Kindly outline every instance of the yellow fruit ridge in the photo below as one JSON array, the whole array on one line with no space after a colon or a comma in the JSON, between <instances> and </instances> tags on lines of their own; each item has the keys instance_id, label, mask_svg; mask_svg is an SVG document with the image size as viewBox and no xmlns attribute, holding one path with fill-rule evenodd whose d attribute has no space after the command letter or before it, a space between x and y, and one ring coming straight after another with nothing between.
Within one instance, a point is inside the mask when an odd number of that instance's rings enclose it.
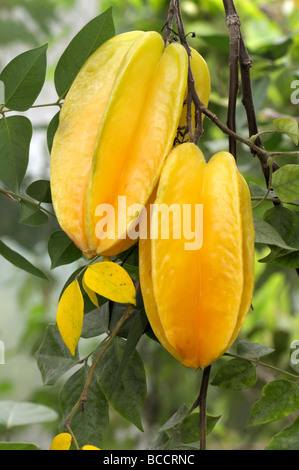
<instances>
[{"instance_id":1,"label":"yellow fruit ridge","mask_svg":"<svg viewBox=\"0 0 299 470\"><path fill-rule=\"evenodd\" d=\"M89 246L98 253L115 254L110 249L115 240L125 236L135 218L131 216L118 221L118 196L126 197L126 205L138 204L145 205L156 183L164 159L171 149L181 113L185 90L187 73L187 54L180 44L173 44L165 48L161 36L154 32L148 32L135 41L127 55L111 96L98 133L98 141L94 156L92 173L88 188L86 222ZM106 239L99 240L95 233L95 228L100 218L95 216L98 203L111 204L115 209L116 219L115 234L111 233Z\"/></svg>"},{"instance_id":2,"label":"yellow fruit ridge","mask_svg":"<svg viewBox=\"0 0 299 470\"><path fill-rule=\"evenodd\" d=\"M170 153L163 168L155 202L155 207L151 221L162 203L170 206L176 204L183 210L183 204L202 204L203 212L202 224L203 242L201 248L194 250L186 249L186 243L191 242L183 234L181 238L174 238L176 226L171 222L169 239L154 237L150 240L140 240L140 280L146 312L154 332L162 345L184 365L193 368L204 368L223 355L235 339L249 310L253 291L254 267L254 232L250 197L247 185L239 173L233 156L227 152L219 152L206 163L202 152L193 143L186 143L178 146Z\"/></svg>"},{"instance_id":3,"label":"yellow fruit ridge","mask_svg":"<svg viewBox=\"0 0 299 470\"><path fill-rule=\"evenodd\" d=\"M135 31L114 37L106 42L96 51L90 57L82 67L64 101L60 114L59 125L53 140L50 165L52 199L55 212L62 228L83 252L88 250L88 244L85 232L85 225L84 221L86 192L90 175L94 150L98 129L117 75L121 66L123 59L133 42L144 33Z\"/></svg>"},{"instance_id":4,"label":"yellow fruit ridge","mask_svg":"<svg viewBox=\"0 0 299 470\"><path fill-rule=\"evenodd\" d=\"M148 232L146 237L139 240L139 270L140 284L148 318L155 333L160 342L175 358L181 362L183 362L183 358L179 354L170 344L165 334L163 326L161 322L153 290L152 275L151 246L151 240L149 236L150 222L150 206L155 202L156 194L156 188L150 198L146 207L147 227Z\"/></svg>"},{"instance_id":5,"label":"yellow fruit ridge","mask_svg":"<svg viewBox=\"0 0 299 470\"><path fill-rule=\"evenodd\" d=\"M61 110L59 126L54 138L51 156L51 187L54 209L61 227L89 259L99 254L110 256L120 253L137 241L127 236L138 215L138 210L134 215L118 213L118 196L125 197L127 208L134 204L145 205L160 176L164 160L172 148L182 113L187 84L188 64L187 54L182 45L175 43L165 47L161 35L156 32L133 31L116 36L105 43L87 60L75 80L66 98ZM96 211L101 204L110 204L115 210L115 232L113 224L99 225L104 217Z\"/></svg>"}]
</instances>

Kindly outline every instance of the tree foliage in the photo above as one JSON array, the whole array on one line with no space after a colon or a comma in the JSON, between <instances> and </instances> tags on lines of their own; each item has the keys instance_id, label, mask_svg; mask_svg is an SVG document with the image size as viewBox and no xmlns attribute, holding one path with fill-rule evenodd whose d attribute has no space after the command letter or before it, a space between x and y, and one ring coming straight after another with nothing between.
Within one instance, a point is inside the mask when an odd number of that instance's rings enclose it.
<instances>
[{"instance_id":1,"label":"tree foliage","mask_svg":"<svg viewBox=\"0 0 299 470\"><path fill-rule=\"evenodd\" d=\"M4 437L15 427L56 421L51 430L52 435L67 426L75 436L78 446L88 444L108 449L144 447L154 449L194 448L200 439L198 411L193 407L202 373L184 369L163 350L149 327L140 293L135 297L135 289L138 285L138 246L116 258L113 287L104 271L105 262L90 266L66 234L59 229L51 203L48 167L50 151L63 100L77 73L89 55L102 43L117 33L130 29L161 30L166 21L169 2L165 0L102 1L102 14L91 19L69 42L54 65L47 62L50 45L44 42L51 34L48 20L55 21L57 1L26 1L27 13L37 25L37 35L16 20L2 21L0 39L3 47L21 40L25 50L2 66L0 78L4 85L4 94L0 108L0 212L2 221L0 246L1 264L10 263L14 266L12 278L20 271L24 273L15 295L19 297L19 307L25 316L23 332L18 346L36 361L42 383L47 389L20 402L6 399L15 393L9 380L0 382L0 424ZM245 42L253 62L251 81L258 131L257 135L249 135L247 117L242 101L242 85L237 96L236 110L238 166L250 185L256 234L256 280L252 309L236 342L228 353L213 366L208 398L207 432L210 448L255 448L287 450L298 449L299 426L298 358L292 342L299 339L298 305L299 241L299 155L298 151L299 59L298 2L236 2ZM230 77L229 61L230 41L222 2L215 0L209 2L182 1L181 6L189 43L202 53L208 63L212 79L212 94L209 108L226 126ZM33 138L38 128L31 114L49 106L54 107L55 113L43 128L45 172L37 178L28 169ZM208 157L229 145L228 136L211 120L205 118L204 132L199 145ZM69 308L70 298L77 313L75 322L64 314L62 330L67 332L63 339L55 322L58 303L64 312ZM267 179L254 148L260 137L267 155ZM35 445L2 442L0 449L36 449ZM50 104L38 100L45 86L50 86L55 98ZM9 15L20 1L6 2L0 7ZM116 442L117 428L122 430L121 442ZM15 351L5 351L7 364ZM33 293L39 292L41 297L35 302ZM85 413L80 413L83 396ZM49 66L54 70L48 81Z\"/></svg>"}]
</instances>

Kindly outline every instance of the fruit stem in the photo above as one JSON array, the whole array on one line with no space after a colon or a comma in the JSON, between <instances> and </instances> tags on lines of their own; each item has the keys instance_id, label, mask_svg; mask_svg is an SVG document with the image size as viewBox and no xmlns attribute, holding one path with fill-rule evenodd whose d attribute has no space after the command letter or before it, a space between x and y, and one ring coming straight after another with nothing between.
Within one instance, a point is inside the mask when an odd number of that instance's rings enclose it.
<instances>
[{"instance_id":1,"label":"fruit stem","mask_svg":"<svg viewBox=\"0 0 299 470\"><path fill-rule=\"evenodd\" d=\"M207 393L209 381L210 376L211 366L207 366L203 371L201 386L198 400L200 415L199 413L200 419L200 450L206 450L206 434L207 412Z\"/></svg>"}]
</instances>

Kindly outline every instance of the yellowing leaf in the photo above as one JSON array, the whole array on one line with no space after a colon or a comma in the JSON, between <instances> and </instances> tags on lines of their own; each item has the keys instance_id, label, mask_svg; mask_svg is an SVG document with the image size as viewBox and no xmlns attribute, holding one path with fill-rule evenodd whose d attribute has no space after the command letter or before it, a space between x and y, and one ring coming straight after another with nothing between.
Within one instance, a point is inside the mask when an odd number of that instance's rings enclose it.
<instances>
[{"instance_id":1,"label":"yellowing leaf","mask_svg":"<svg viewBox=\"0 0 299 470\"><path fill-rule=\"evenodd\" d=\"M68 433L61 433L54 437L50 447L50 450L69 450L70 448L71 443L72 439L71 435Z\"/></svg>"},{"instance_id":2,"label":"yellowing leaf","mask_svg":"<svg viewBox=\"0 0 299 470\"><path fill-rule=\"evenodd\" d=\"M82 450L100 450L100 449L94 446L90 445L86 445L82 447Z\"/></svg>"},{"instance_id":3,"label":"yellowing leaf","mask_svg":"<svg viewBox=\"0 0 299 470\"><path fill-rule=\"evenodd\" d=\"M65 290L62 295L58 306L56 318L58 328L65 344L68 348L74 357L75 352L82 330L84 310L84 303L82 294L77 280L74 280Z\"/></svg>"},{"instance_id":4,"label":"yellowing leaf","mask_svg":"<svg viewBox=\"0 0 299 470\"><path fill-rule=\"evenodd\" d=\"M136 291L132 280L126 270L116 263L108 261L104 261L92 265L88 267L84 275L84 283L93 291L106 298L119 303L129 303L136 304Z\"/></svg>"},{"instance_id":5,"label":"yellowing leaf","mask_svg":"<svg viewBox=\"0 0 299 470\"><path fill-rule=\"evenodd\" d=\"M289 136L297 146L299 142L299 126L297 120L292 118L281 118L279 119L275 119L273 122L276 128L283 133Z\"/></svg>"},{"instance_id":6,"label":"yellowing leaf","mask_svg":"<svg viewBox=\"0 0 299 470\"><path fill-rule=\"evenodd\" d=\"M84 276L82 280L82 285L86 293L93 304L98 308L99 308L98 300L96 295L94 291L90 289L89 288L86 284L84 278Z\"/></svg>"}]
</instances>

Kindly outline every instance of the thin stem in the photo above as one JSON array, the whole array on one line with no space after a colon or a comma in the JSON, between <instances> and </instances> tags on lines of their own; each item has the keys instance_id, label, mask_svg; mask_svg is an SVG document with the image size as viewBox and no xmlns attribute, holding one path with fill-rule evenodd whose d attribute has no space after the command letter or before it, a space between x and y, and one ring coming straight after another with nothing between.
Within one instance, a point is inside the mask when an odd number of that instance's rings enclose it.
<instances>
[{"instance_id":1,"label":"thin stem","mask_svg":"<svg viewBox=\"0 0 299 470\"><path fill-rule=\"evenodd\" d=\"M255 142L260 136L271 133L276 133L281 132L277 129L275 130L273 129L271 130L267 130L261 131L256 134L251 136L250 139L253 142Z\"/></svg>"},{"instance_id":2,"label":"thin stem","mask_svg":"<svg viewBox=\"0 0 299 470\"><path fill-rule=\"evenodd\" d=\"M71 421L79 408L83 406L87 400L87 394L96 368L100 360L103 356L106 351L111 344L113 340L124 323L130 316L134 309L134 305L130 304L120 319L113 331L104 345L99 352L92 364L89 370L88 374L87 379L82 392L78 400L67 417L65 421L65 427L70 431L70 425Z\"/></svg>"},{"instance_id":3,"label":"thin stem","mask_svg":"<svg viewBox=\"0 0 299 470\"><path fill-rule=\"evenodd\" d=\"M82 267L82 268L78 274L76 276L77 281L85 270L86 271L95 261L101 257L101 255L96 255L94 258L90 259L88 263Z\"/></svg>"},{"instance_id":4,"label":"thin stem","mask_svg":"<svg viewBox=\"0 0 299 470\"><path fill-rule=\"evenodd\" d=\"M275 151L273 152L268 152L268 155L273 156L282 156L282 155L294 157L299 157L299 151L295 151L293 152L291 151L287 152L281 151L277 152Z\"/></svg>"},{"instance_id":5,"label":"thin stem","mask_svg":"<svg viewBox=\"0 0 299 470\"><path fill-rule=\"evenodd\" d=\"M69 425L66 425L66 428L71 435L72 437L72 439L74 443L77 450L80 450L80 448L78 444L77 440L72 430Z\"/></svg>"},{"instance_id":6,"label":"thin stem","mask_svg":"<svg viewBox=\"0 0 299 470\"><path fill-rule=\"evenodd\" d=\"M200 404L204 398L204 402L201 406L206 408L206 398L210 372L211 366L210 366L205 369L204 368L201 387L200 393L184 417L189 416L196 408L200 406ZM163 448L163 450L167 449L167 448L172 440L176 434L180 432L181 424L182 426L182 421L175 426L174 426L172 434L169 437ZM205 430L201 433L201 437L203 435L204 440L206 440L205 436L206 434L206 425L204 425ZM206 412L205 411L202 415L206 417ZM206 418L203 420L206 421Z\"/></svg>"},{"instance_id":7,"label":"thin stem","mask_svg":"<svg viewBox=\"0 0 299 470\"><path fill-rule=\"evenodd\" d=\"M272 161L270 165L269 163L269 178L268 187L264 197L251 209L255 209L263 203L267 198L272 188L272 184L273 168L273 163Z\"/></svg>"},{"instance_id":8,"label":"thin stem","mask_svg":"<svg viewBox=\"0 0 299 470\"><path fill-rule=\"evenodd\" d=\"M241 356L236 354L230 353L226 353L223 355L227 356L241 359L246 360L256 365L258 365L271 369L275 371L283 374L296 379L297 383L299 380L299 376L291 373L287 371L281 369L277 367L273 366L269 364L264 363L257 359L247 358L249 357Z\"/></svg>"},{"instance_id":9,"label":"thin stem","mask_svg":"<svg viewBox=\"0 0 299 470\"><path fill-rule=\"evenodd\" d=\"M41 204L40 203L36 203L30 199L26 197L16 193L0 188L0 193L5 195L10 198L16 202L17 202L20 200L21 200L30 204L34 206L40 210L53 217L56 218L56 215L50 211L41 206Z\"/></svg>"},{"instance_id":10,"label":"thin stem","mask_svg":"<svg viewBox=\"0 0 299 470\"><path fill-rule=\"evenodd\" d=\"M199 397L200 421L200 450L206 450L206 433L207 411L207 393L209 381L211 366L207 366L203 371L203 375Z\"/></svg>"},{"instance_id":11,"label":"thin stem","mask_svg":"<svg viewBox=\"0 0 299 470\"><path fill-rule=\"evenodd\" d=\"M36 105L31 106L29 109L41 108L46 107L50 107L57 106L61 108L62 104L59 98L56 102L52 103L48 103ZM5 109L5 108L4 104L0 109L0 113L4 116L5 114L10 112L14 112L14 110L9 109Z\"/></svg>"},{"instance_id":12,"label":"thin stem","mask_svg":"<svg viewBox=\"0 0 299 470\"><path fill-rule=\"evenodd\" d=\"M259 147L249 139L242 136L238 134L230 129L218 119L217 115L207 108L194 93L193 95L193 99L196 104L203 114L204 114L225 134L232 137L249 147L253 152L257 154L261 162L266 163L268 159L269 153L264 149Z\"/></svg>"},{"instance_id":13,"label":"thin stem","mask_svg":"<svg viewBox=\"0 0 299 470\"><path fill-rule=\"evenodd\" d=\"M281 203L280 202L280 200L276 197L266 197L268 198L252 196L251 199L253 201L258 201L263 200L276 203L277 204ZM293 205L299 207L299 203L293 202L284 203L284 204L289 205Z\"/></svg>"},{"instance_id":14,"label":"thin stem","mask_svg":"<svg viewBox=\"0 0 299 470\"><path fill-rule=\"evenodd\" d=\"M37 108L48 107L56 106L61 107L62 105L62 104L59 99L57 102L53 103L48 103L44 104L36 105L31 106L31 109Z\"/></svg>"}]
</instances>

